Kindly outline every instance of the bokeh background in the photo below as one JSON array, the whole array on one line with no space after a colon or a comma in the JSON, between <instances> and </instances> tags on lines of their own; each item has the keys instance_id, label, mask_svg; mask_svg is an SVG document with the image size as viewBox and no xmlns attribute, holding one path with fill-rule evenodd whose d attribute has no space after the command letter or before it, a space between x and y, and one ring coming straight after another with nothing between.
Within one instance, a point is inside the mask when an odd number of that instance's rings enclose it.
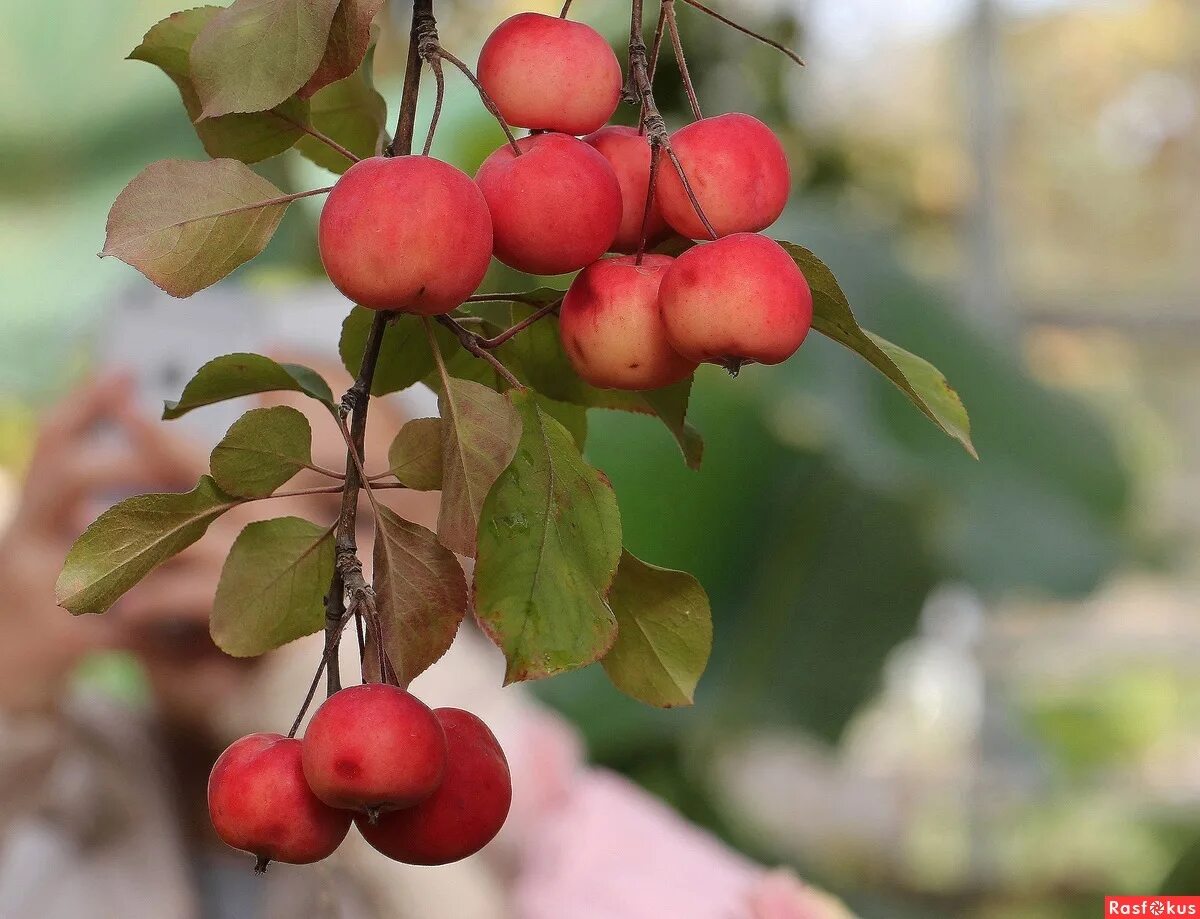
<instances>
[{"instance_id":1,"label":"bokeh background","mask_svg":"<svg viewBox=\"0 0 1200 919\"><path fill-rule=\"evenodd\" d=\"M647 560L696 572L713 597L718 645L694 710L656 713L618 695L595 668L536 688L582 728L594 760L624 772L739 848L832 888L863 917L1095 917L1102 893L1200 892L1200 4L1190 0L744 0L719 8L801 50L806 70L680 4L680 20L706 113L746 110L778 128L794 163L795 197L774 235L810 246L836 270L864 324L940 366L969 406L981 462L971 461L860 361L820 339L782 368L752 369L735 382L713 368L700 374L692 419L708 440L703 471L686 471L671 441L649 419L592 411L590 456L617 486L630 548ZM39 411L107 357L101 343L115 304L145 296L148 283L122 264L98 260L107 208L123 184L154 158L202 156L170 81L151 66L121 59L179 0L47 0L3 5L0 20L0 489L5 505L19 481ZM267 253L226 283L270 303L304 300L295 322L336 329L345 307L320 289L312 200L295 204ZM448 107L435 152L471 171L502 139L465 85L450 73ZM440 0L442 39L469 61L494 22L519 9L558 10L543 1ZM397 8L382 32L376 58L379 87L395 104L405 24ZM319 169L291 154L263 165L272 180L292 190L328 183ZM573 13L622 43L626 5L577 0ZM684 104L671 63L664 64L658 97L676 125ZM206 321L184 301L175 308L179 334ZM233 327L227 351L249 347Z\"/></svg>"}]
</instances>

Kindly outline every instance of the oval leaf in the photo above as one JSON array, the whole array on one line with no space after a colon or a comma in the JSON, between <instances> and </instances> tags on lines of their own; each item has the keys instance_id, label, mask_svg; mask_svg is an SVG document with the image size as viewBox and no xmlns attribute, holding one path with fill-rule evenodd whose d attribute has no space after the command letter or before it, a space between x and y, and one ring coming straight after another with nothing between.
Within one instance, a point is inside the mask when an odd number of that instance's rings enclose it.
<instances>
[{"instance_id":1,"label":"oval leaf","mask_svg":"<svg viewBox=\"0 0 1200 919\"><path fill-rule=\"evenodd\" d=\"M221 9L215 6L205 6L175 13L153 26L146 34L141 44L130 53L129 59L145 61L159 67L177 86L188 115L207 154L213 158L230 157L246 163L253 163L285 152L306 134L303 129L309 118L309 103L293 96L269 111L247 114L233 114L199 121L202 105L192 79L189 53L198 34Z\"/></svg>"},{"instance_id":2,"label":"oval leaf","mask_svg":"<svg viewBox=\"0 0 1200 919\"><path fill-rule=\"evenodd\" d=\"M251 353L235 353L216 358L201 367L185 387L179 400L164 402L163 420L169 420L177 418L199 407L249 395L273 391L290 391L301 392L332 408L333 395L326 381L315 371L302 365L279 363L267 357Z\"/></svg>"},{"instance_id":3,"label":"oval leaf","mask_svg":"<svg viewBox=\"0 0 1200 919\"><path fill-rule=\"evenodd\" d=\"M442 421L437 418L420 418L409 421L402 427L389 448L389 472L405 487L420 491L432 491L442 489Z\"/></svg>"},{"instance_id":4,"label":"oval leaf","mask_svg":"<svg viewBox=\"0 0 1200 919\"><path fill-rule=\"evenodd\" d=\"M442 419L442 492L437 533L445 546L469 558L475 555L480 516L486 498L494 483L512 460L522 435L522 420L506 396L476 382L446 376L439 402Z\"/></svg>"},{"instance_id":5,"label":"oval leaf","mask_svg":"<svg viewBox=\"0 0 1200 919\"><path fill-rule=\"evenodd\" d=\"M386 104L383 98L368 82L364 72L360 71L324 88L310 99L309 120L313 127L361 158L373 157L381 149L385 134ZM316 164L340 175L353 164L344 155L315 137L306 136L301 138L297 148L301 154Z\"/></svg>"},{"instance_id":6,"label":"oval leaf","mask_svg":"<svg viewBox=\"0 0 1200 919\"><path fill-rule=\"evenodd\" d=\"M191 492L179 494L147 494L126 499L102 514L74 543L68 553L55 588L58 604L73 614L102 613L154 568L199 540L215 519L240 501L221 491L210 477L204 476Z\"/></svg>"},{"instance_id":7,"label":"oval leaf","mask_svg":"<svg viewBox=\"0 0 1200 919\"><path fill-rule=\"evenodd\" d=\"M149 165L121 191L109 212L105 246L100 256L114 256L135 268L164 291L176 297L186 297L218 281L261 252L273 234L287 206L282 192L236 159L220 159L203 162L165 160Z\"/></svg>"},{"instance_id":8,"label":"oval leaf","mask_svg":"<svg viewBox=\"0 0 1200 919\"><path fill-rule=\"evenodd\" d=\"M323 58L338 0L236 0L212 18L199 33L191 49L190 58L193 79L202 103L201 118L207 118L237 112L260 112L273 108L297 92L313 75Z\"/></svg>"},{"instance_id":9,"label":"oval leaf","mask_svg":"<svg viewBox=\"0 0 1200 919\"><path fill-rule=\"evenodd\" d=\"M311 426L303 413L289 406L274 406L250 410L234 423L210 455L210 471L218 486L230 494L249 498L266 497L304 468L311 467Z\"/></svg>"},{"instance_id":10,"label":"oval leaf","mask_svg":"<svg viewBox=\"0 0 1200 919\"><path fill-rule=\"evenodd\" d=\"M541 410L531 393L516 391L510 397L523 422L523 432L515 458L496 482L484 505L474 579L476 613L482 627L504 652L507 660L506 683L548 676L590 664L607 653L616 637L617 623L605 597L621 556L621 524L615 496L606 478L583 461L567 429Z\"/></svg>"},{"instance_id":11,"label":"oval leaf","mask_svg":"<svg viewBox=\"0 0 1200 919\"><path fill-rule=\"evenodd\" d=\"M216 645L236 658L256 656L323 629L325 622L324 598L334 572L334 528L323 528L301 518L288 517L250 523L237 537L223 567L212 610L210 629Z\"/></svg>"},{"instance_id":12,"label":"oval leaf","mask_svg":"<svg viewBox=\"0 0 1200 919\"><path fill-rule=\"evenodd\" d=\"M712 648L712 621L710 604L703 587L689 574L648 565L625 550L608 601L618 621L618 639L601 663L614 685L626 694L654 706L671 707L692 704L696 686L706 666Z\"/></svg>"},{"instance_id":13,"label":"oval leaf","mask_svg":"<svg viewBox=\"0 0 1200 919\"><path fill-rule=\"evenodd\" d=\"M464 573L454 554L440 544L433 533L380 506L373 558L373 584L387 658L401 684L405 686L443 656L453 642L468 607L467 589ZM363 659L370 672L379 670L373 641Z\"/></svg>"},{"instance_id":14,"label":"oval leaf","mask_svg":"<svg viewBox=\"0 0 1200 919\"><path fill-rule=\"evenodd\" d=\"M363 62L371 43L373 21L385 4L386 0L340 0L329 30L324 54L316 70L299 92L300 98L309 98L325 87L354 73Z\"/></svg>"},{"instance_id":15,"label":"oval leaf","mask_svg":"<svg viewBox=\"0 0 1200 919\"><path fill-rule=\"evenodd\" d=\"M804 274L812 290L814 303L813 328L858 354L890 380L931 420L948 435L958 441L972 457L978 458L971 439L969 417L959 396L939 371L926 361L861 328L853 314L850 304L831 270L809 250L796 244L780 241Z\"/></svg>"}]
</instances>

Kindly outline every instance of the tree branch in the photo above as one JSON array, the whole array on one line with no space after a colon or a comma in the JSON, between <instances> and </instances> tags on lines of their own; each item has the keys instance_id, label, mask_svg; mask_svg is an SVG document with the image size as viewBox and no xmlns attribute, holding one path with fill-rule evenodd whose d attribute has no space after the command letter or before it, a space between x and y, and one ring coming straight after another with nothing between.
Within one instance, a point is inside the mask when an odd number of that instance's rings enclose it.
<instances>
[{"instance_id":1,"label":"tree branch","mask_svg":"<svg viewBox=\"0 0 1200 919\"><path fill-rule=\"evenodd\" d=\"M717 20L723 24L779 51L801 67L805 66L805 62L797 53L778 42L766 36L756 32L736 22L706 6L698 0L682 0L687 4Z\"/></svg>"},{"instance_id":2,"label":"tree branch","mask_svg":"<svg viewBox=\"0 0 1200 919\"><path fill-rule=\"evenodd\" d=\"M440 315L433 318L439 323L451 330L465 349L472 354L490 364L499 375L514 387L524 389L523 385L497 357L480 344L480 337L464 327L448 315ZM444 369L440 352L433 334L433 329L427 318L423 318L432 349L441 369Z\"/></svg>"}]
</instances>

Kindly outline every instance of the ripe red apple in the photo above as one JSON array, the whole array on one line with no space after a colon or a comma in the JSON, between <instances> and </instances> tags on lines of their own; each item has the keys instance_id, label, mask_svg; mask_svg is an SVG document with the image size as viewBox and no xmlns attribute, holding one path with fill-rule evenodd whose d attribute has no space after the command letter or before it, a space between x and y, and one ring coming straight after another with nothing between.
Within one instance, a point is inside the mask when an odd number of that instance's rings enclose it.
<instances>
[{"instance_id":1,"label":"ripe red apple","mask_svg":"<svg viewBox=\"0 0 1200 919\"><path fill-rule=\"evenodd\" d=\"M788 253L774 241L762 235L743 233L697 246L681 254L667 271L660 289L660 306L668 339L678 352L691 360L715 362L735 372L745 361L777 365L798 350L811 325L813 299L807 280Z\"/></svg>"},{"instance_id":2,"label":"ripe red apple","mask_svg":"<svg viewBox=\"0 0 1200 919\"><path fill-rule=\"evenodd\" d=\"M224 751L213 767L208 784L208 803L211 820L218 835L226 844L258 856L260 870L265 869L267 861L306 864L321 860L334 852L348 832L351 814L325 805L313 794L305 780L301 762L301 741L270 733L258 733L241 738Z\"/></svg>"},{"instance_id":3,"label":"ripe red apple","mask_svg":"<svg viewBox=\"0 0 1200 919\"><path fill-rule=\"evenodd\" d=\"M360 831L370 844L383 854L397 861L417 865L441 865L460 860L478 851L494 838L504 824L511 803L512 789L507 761L495 737L483 722L471 713L451 708L442 708L434 711L445 730L448 749L447 769L443 782L430 798L414 807L384 815L373 825L363 819L355 819Z\"/></svg>"},{"instance_id":4,"label":"ripe red apple","mask_svg":"<svg viewBox=\"0 0 1200 919\"><path fill-rule=\"evenodd\" d=\"M506 19L491 34L481 50L477 71L479 79L509 125L574 134L585 134L600 128L613 114L619 102L622 86L622 70L615 54L603 36L588 25L557 17L527 11Z\"/></svg>"},{"instance_id":5,"label":"ripe red apple","mask_svg":"<svg viewBox=\"0 0 1200 919\"><path fill-rule=\"evenodd\" d=\"M641 242L651 166L651 149L647 138L635 128L623 126L607 126L585 137L584 141L597 149L609 162L617 176L622 198L622 217L616 238L611 247L613 251L629 253L636 252ZM652 201L647 226L647 244L652 245L664 238L669 230L656 201ZM666 157L660 154L660 178L664 171L672 168Z\"/></svg>"},{"instance_id":6,"label":"ripe red apple","mask_svg":"<svg viewBox=\"0 0 1200 919\"><path fill-rule=\"evenodd\" d=\"M646 254L640 266L633 255L604 259L589 266L578 275L567 292L560 309L560 333L564 347L574 367L583 379L597 387L629 390L646 390L664 387L684 379L696 369L697 363L680 356L668 342L659 307L659 287L673 260L669 256Z\"/></svg>"},{"instance_id":7,"label":"ripe red apple","mask_svg":"<svg viewBox=\"0 0 1200 919\"><path fill-rule=\"evenodd\" d=\"M621 189L610 163L593 147L561 132L527 136L517 142L522 153L518 156L507 143L491 154L475 176L492 216L496 257L510 267L533 274L553 275L576 270L598 259L612 245L622 218Z\"/></svg>"},{"instance_id":8,"label":"ripe red apple","mask_svg":"<svg viewBox=\"0 0 1200 919\"><path fill-rule=\"evenodd\" d=\"M746 114L727 114L699 120L676 131L671 138L671 145L707 218L719 236L765 229L779 217L786 204L790 188L790 173L785 153L776 135L763 123ZM681 234L692 239L710 239L709 235L694 208L675 169L668 162L661 165L655 194L667 223Z\"/></svg>"},{"instance_id":9,"label":"ripe red apple","mask_svg":"<svg viewBox=\"0 0 1200 919\"><path fill-rule=\"evenodd\" d=\"M346 296L364 307L428 315L444 314L457 307L476 290L489 265L492 252L492 231L489 211L478 188L466 174L441 161L423 155L390 158L374 157L355 164L340 178L328 196L320 218L318 240L321 258L330 280Z\"/></svg>"},{"instance_id":10,"label":"ripe red apple","mask_svg":"<svg viewBox=\"0 0 1200 919\"><path fill-rule=\"evenodd\" d=\"M372 817L383 811L408 807L428 797L441 782L446 762L446 742L441 725L430 709L410 693L388 684L372 683L345 688L327 699L314 714L303 739L303 771L315 795L330 806L365 812Z\"/></svg>"}]
</instances>

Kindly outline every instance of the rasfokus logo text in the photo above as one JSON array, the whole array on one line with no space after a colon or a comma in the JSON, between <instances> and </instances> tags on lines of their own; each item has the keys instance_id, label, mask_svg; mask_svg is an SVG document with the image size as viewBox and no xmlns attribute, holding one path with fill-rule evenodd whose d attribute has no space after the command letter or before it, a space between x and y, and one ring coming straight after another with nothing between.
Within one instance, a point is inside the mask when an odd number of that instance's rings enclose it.
<instances>
[{"instance_id":1,"label":"rasfokus logo text","mask_svg":"<svg viewBox=\"0 0 1200 919\"><path fill-rule=\"evenodd\" d=\"M1200 896L1107 896L1105 900L1104 917L1151 917L1200 916Z\"/></svg>"}]
</instances>

